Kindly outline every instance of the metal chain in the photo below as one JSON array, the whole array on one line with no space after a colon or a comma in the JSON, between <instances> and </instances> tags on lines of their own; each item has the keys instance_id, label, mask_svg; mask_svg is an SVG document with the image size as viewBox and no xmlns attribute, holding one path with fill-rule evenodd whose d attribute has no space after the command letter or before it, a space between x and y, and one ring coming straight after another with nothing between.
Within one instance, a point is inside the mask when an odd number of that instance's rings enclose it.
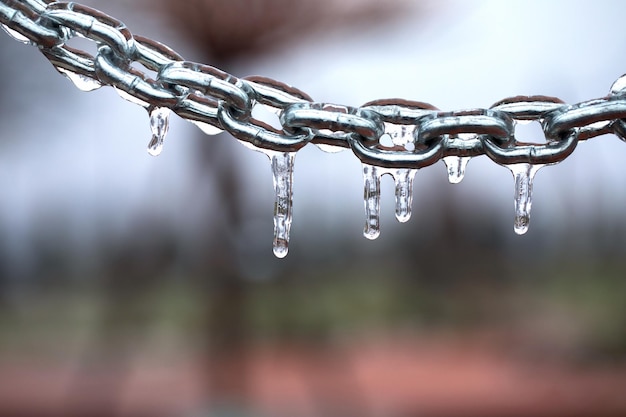
<instances>
[{"instance_id":1,"label":"metal chain","mask_svg":"<svg viewBox=\"0 0 626 417\"><path fill-rule=\"evenodd\" d=\"M611 132L626 142L626 75L617 80L606 97L570 105L554 97L538 96L520 96L504 99L485 109L444 112L429 104L399 99L388 99L369 102L359 108L315 102L304 92L278 81L262 77L239 78L211 66L187 61L168 47L156 41L132 34L122 22L95 9L75 3L46 0L0 0L0 23L7 33L19 41L36 46L60 73L68 77L81 90L90 91L105 85L112 86L125 98L151 111L167 109L199 126L205 133L214 134L225 130L237 139L266 152L277 163L276 155L296 152L309 143L337 149L348 148L364 163L367 214L366 237L377 237L377 203L380 191L379 176L386 173L410 183L412 176L405 173L445 160L453 181L453 173L462 178L464 164L472 157L483 155L513 171L516 181L516 203L528 198L528 210L516 206L516 231L524 233L523 217L528 215L533 175L537 167L560 162L571 154L579 141ZM539 122L546 138L543 144L522 143L515 139L515 127L518 122ZM252 117L254 106L265 106L279 115L280 128L276 128ZM67 45L67 41L76 36L87 38L98 44L95 56ZM166 130L155 115L152 121L153 133L162 136ZM283 214L287 221L284 239L288 239L290 219L290 204ZM408 196L396 196L399 205L410 205L410 191ZM293 166L282 173L289 182ZM134 63L142 64L148 71L140 71ZM408 216L396 213L399 220Z\"/></svg>"}]
</instances>

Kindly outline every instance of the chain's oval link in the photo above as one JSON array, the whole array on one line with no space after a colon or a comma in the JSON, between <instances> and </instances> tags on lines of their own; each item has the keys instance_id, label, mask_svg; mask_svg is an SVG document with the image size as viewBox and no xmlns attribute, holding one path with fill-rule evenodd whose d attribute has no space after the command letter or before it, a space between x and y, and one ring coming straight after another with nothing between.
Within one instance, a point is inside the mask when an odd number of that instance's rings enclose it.
<instances>
[{"instance_id":1,"label":"chain's oval link","mask_svg":"<svg viewBox=\"0 0 626 417\"><path fill-rule=\"evenodd\" d=\"M347 138L353 153L365 164L388 168L419 169L431 165L439 161L443 156L445 142L441 136L437 138L424 147L410 151L399 152L385 149L378 146L368 146L356 136L352 135Z\"/></svg>"},{"instance_id":2,"label":"chain's oval link","mask_svg":"<svg viewBox=\"0 0 626 417\"><path fill-rule=\"evenodd\" d=\"M117 65L116 55L110 47L106 46L101 46L97 55L95 63L97 77L100 81L113 86L117 89L127 94L136 100L130 100L146 107L151 106L155 106L172 108L178 104L180 97L167 89L161 88L157 83L144 73L134 69L126 65L123 66Z\"/></svg>"},{"instance_id":3,"label":"chain's oval link","mask_svg":"<svg viewBox=\"0 0 626 417\"><path fill-rule=\"evenodd\" d=\"M109 47L120 57L124 59L132 56L135 47L133 36L122 22L95 9L75 3L69 2L56 2L48 5L47 9L43 16L47 19L51 20L64 27L86 38L96 41Z\"/></svg>"},{"instance_id":4,"label":"chain's oval link","mask_svg":"<svg viewBox=\"0 0 626 417\"><path fill-rule=\"evenodd\" d=\"M26 1L8 0L10 1L0 2L0 23L4 24L4 29L13 37L17 40L22 42L29 43L47 48L53 47L65 41L66 33L58 28L53 28L43 24L42 18L42 14L46 9L46 4L42 2L30 0Z\"/></svg>"},{"instance_id":5,"label":"chain's oval link","mask_svg":"<svg viewBox=\"0 0 626 417\"><path fill-rule=\"evenodd\" d=\"M233 114L233 109L230 109L226 103L220 103L218 111L218 118L222 127L238 139L251 144L258 148L270 150L279 150L282 152L293 152L299 150L304 146L312 139L312 135L310 131L304 131L303 133L289 134L281 131L263 122L252 119L244 122L240 118Z\"/></svg>"},{"instance_id":6,"label":"chain's oval link","mask_svg":"<svg viewBox=\"0 0 626 417\"><path fill-rule=\"evenodd\" d=\"M495 162L502 165L508 165L520 163L526 163L534 165L540 165L553 164L561 161L568 157L574 150L578 142L578 132L570 132L567 136L560 140L554 141L539 145L535 144L522 144L518 142L514 142L505 147L487 137L483 142L483 147L486 155Z\"/></svg>"},{"instance_id":7,"label":"chain's oval link","mask_svg":"<svg viewBox=\"0 0 626 417\"><path fill-rule=\"evenodd\" d=\"M567 106L563 101L555 97L543 96L517 96L501 100L492 105L490 109L505 113L515 120L524 121L533 121L543 119L547 114L563 108Z\"/></svg>"},{"instance_id":8,"label":"chain's oval link","mask_svg":"<svg viewBox=\"0 0 626 417\"><path fill-rule=\"evenodd\" d=\"M305 102L312 102L313 100L308 94L296 88L276 80L265 77L257 76L249 76L242 79L255 93L255 101L264 105L270 106L277 109L283 110L290 104Z\"/></svg>"},{"instance_id":9,"label":"chain's oval link","mask_svg":"<svg viewBox=\"0 0 626 417\"><path fill-rule=\"evenodd\" d=\"M454 135L467 134L484 135L499 139L507 139L513 135L513 123L510 117L505 114L490 110L478 109L474 110L449 112L443 112L424 117L419 122L417 129L417 140L421 143L426 143L434 138L446 135Z\"/></svg>"},{"instance_id":10,"label":"chain's oval link","mask_svg":"<svg viewBox=\"0 0 626 417\"><path fill-rule=\"evenodd\" d=\"M251 93L248 89L246 84L235 77L214 67L187 61L182 61L169 64L162 67L158 75L159 81L163 83L186 88L195 91L199 91L208 96L224 101L240 113L249 116L253 105L253 101L251 97Z\"/></svg>"},{"instance_id":11,"label":"chain's oval link","mask_svg":"<svg viewBox=\"0 0 626 417\"><path fill-rule=\"evenodd\" d=\"M439 109L428 103L405 100L406 99L382 99L371 101L360 107L376 112L380 115L384 122L396 125L414 125L416 121L423 117L439 111Z\"/></svg>"},{"instance_id":12,"label":"chain's oval link","mask_svg":"<svg viewBox=\"0 0 626 417\"><path fill-rule=\"evenodd\" d=\"M281 115L281 122L285 129L295 131L302 129L311 129L318 143L326 143L341 146L348 146L348 138L354 134L358 135L364 141L378 141L385 131L382 119L378 114L370 110L345 106L341 106L325 103L311 103L306 102L289 105Z\"/></svg>"},{"instance_id":13,"label":"chain's oval link","mask_svg":"<svg viewBox=\"0 0 626 417\"><path fill-rule=\"evenodd\" d=\"M157 72L164 66L179 61L183 61L183 58L176 52L167 46L161 43L145 37L137 35L133 35L135 42L135 47L133 60L140 63L150 70Z\"/></svg>"},{"instance_id":14,"label":"chain's oval link","mask_svg":"<svg viewBox=\"0 0 626 417\"><path fill-rule=\"evenodd\" d=\"M580 140L598 136L612 131L611 125L613 121L626 118L626 98L622 95L614 95L605 98L587 101L563 108L547 115L544 122L544 130L548 138L558 138L568 134L573 130L580 130Z\"/></svg>"}]
</instances>

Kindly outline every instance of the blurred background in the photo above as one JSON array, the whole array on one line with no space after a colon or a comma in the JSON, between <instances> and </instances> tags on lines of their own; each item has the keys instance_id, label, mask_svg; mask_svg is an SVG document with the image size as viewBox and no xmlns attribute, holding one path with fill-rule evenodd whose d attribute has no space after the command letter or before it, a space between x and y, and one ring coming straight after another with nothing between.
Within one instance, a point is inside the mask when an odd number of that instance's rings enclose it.
<instances>
[{"instance_id":1,"label":"blurred background","mask_svg":"<svg viewBox=\"0 0 626 417\"><path fill-rule=\"evenodd\" d=\"M393 212L393 181L383 177L381 235L375 242L364 240L361 164L350 152L329 155L310 145L297 153L295 175L294 219L289 256L281 261L272 255L272 179L267 156L244 148L228 135L205 136L192 125L174 116L162 156L153 159L145 150L151 135L146 112L106 88L87 94L76 89L36 51L1 34L0 43L0 405L1 416L300 416L304 417L603 416L626 416L626 188L626 145L613 136L603 136L581 144L567 161L541 170L536 177L530 230L524 237L513 234L513 181L510 172L483 157L470 161L464 182L450 186L443 162L416 173L413 217L407 224L397 225ZM572 103L605 96L614 80L626 72L626 34L616 18L626 13L626 3L618 1L538 1L282 0L82 1L124 21L133 32L160 40L190 60L212 64L238 76L263 75L300 87L316 100L356 106L374 99L397 97L428 102L446 110L486 107L507 96L544 94ZM527 125L517 132L519 139L536 142L542 138L539 126Z\"/></svg>"}]
</instances>

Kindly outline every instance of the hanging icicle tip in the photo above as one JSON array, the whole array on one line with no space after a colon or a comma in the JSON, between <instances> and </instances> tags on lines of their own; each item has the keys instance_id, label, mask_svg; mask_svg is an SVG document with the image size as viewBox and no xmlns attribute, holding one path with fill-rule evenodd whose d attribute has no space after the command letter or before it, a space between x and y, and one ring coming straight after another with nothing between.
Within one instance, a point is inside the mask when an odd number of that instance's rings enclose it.
<instances>
[{"instance_id":1,"label":"hanging icicle tip","mask_svg":"<svg viewBox=\"0 0 626 417\"><path fill-rule=\"evenodd\" d=\"M162 152L164 141L169 129L169 119L171 110L165 107L150 107L148 111L150 119L150 127L152 132L152 136L147 149L149 154L153 156L159 156Z\"/></svg>"}]
</instances>

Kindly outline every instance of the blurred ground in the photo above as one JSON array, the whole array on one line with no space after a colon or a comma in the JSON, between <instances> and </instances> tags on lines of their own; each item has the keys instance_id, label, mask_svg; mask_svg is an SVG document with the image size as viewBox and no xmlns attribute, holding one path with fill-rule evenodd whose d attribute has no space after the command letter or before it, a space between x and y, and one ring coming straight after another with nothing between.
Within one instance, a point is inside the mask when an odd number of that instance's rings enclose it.
<instances>
[{"instance_id":1,"label":"blurred ground","mask_svg":"<svg viewBox=\"0 0 626 417\"><path fill-rule=\"evenodd\" d=\"M0 127L0 190L0 415L15 416L441 416L626 416L626 231L623 212L626 147L615 137L605 136L581 145L567 161L538 173L530 232L521 238L512 233L512 181L509 173L482 157L470 162L466 179L458 187L447 184L442 163L417 173L413 220L401 226L393 222L391 180L383 179L382 236L373 243L362 238L362 189L359 162L348 152L331 156L308 146L297 154L295 213L289 257L280 261L271 257L271 178L266 157L243 148L228 136L206 137L190 125L175 118L162 155L155 160L144 151L149 138L147 115L106 88L86 95L74 89L36 51L0 35ZM356 105L378 98L395 96L430 102L443 109L486 107L505 97L521 94L551 94L572 103L603 96L626 67L618 52L626 46L624 30L610 20L626 10L620 1L405 2L382 3L366 0L346 2L225 1L161 2L85 2L120 18L135 32L164 41L189 59L213 64L237 75L260 74L291 83L319 100Z\"/></svg>"}]
</instances>

